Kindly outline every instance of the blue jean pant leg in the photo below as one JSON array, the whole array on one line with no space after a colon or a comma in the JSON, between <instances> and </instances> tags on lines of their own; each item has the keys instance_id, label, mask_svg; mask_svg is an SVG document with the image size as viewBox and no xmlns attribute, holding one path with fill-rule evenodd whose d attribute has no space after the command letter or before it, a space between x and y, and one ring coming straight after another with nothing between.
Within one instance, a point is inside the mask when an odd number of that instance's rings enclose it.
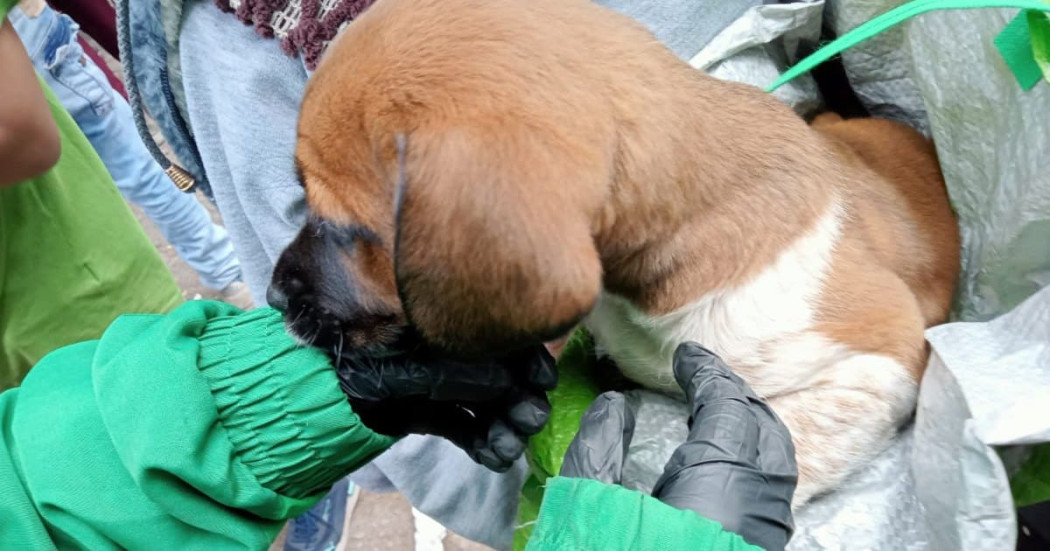
<instances>
[{"instance_id":1,"label":"blue jean pant leg","mask_svg":"<svg viewBox=\"0 0 1050 551\"><path fill-rule=\"evenodd\" d=\"M203 284L218 290L241 278L241 268L226 230L212 221L207 211L193 195L179 191L147 151L136 132L129 105L111 86L103 73L84 53L76 38L78 27L70 18L46 8L40 16L31 18L14 9L11 20L27 49L36 68L94 147L123 195L141 208L158 227L182 259L197 272Z\"/></svg>"}]
</instances>

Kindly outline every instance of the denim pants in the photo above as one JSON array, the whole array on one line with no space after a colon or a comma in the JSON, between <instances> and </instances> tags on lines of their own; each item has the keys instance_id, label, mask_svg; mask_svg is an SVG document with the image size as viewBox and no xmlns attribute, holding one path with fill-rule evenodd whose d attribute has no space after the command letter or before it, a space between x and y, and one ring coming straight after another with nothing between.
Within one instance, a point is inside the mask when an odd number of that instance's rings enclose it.
<instances>
[{"instance_id":1,"label":"denim pants","mask_svg":"<svg viewBox=\"0 0 1050 551\"><path fill-rule=\"evenodd\" d=\"M47 7L37 18L28 17L18 8L10 10L9 19L22 41L36 69L92 144L124 197L141 208L157 226L182 259L197 272L203 285L218 290L241 278L240 265L225 229L212 221L207 211L194 195L179 191L148 152L137 134L128 104L109 84L103 73L84 52L77 39L78 26L70 18Z\"/></svg>"}]
</instances>

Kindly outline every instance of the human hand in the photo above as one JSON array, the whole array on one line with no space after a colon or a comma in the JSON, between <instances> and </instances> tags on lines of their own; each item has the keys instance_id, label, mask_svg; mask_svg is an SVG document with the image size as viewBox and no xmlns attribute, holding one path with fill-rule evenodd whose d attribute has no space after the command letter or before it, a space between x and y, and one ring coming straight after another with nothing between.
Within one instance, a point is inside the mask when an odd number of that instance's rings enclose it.
<instances>
[{"instance_id":1,"label":"human hand","mask_svg":"<svg viewBox=\"0 0 1050 551\"><path fill-rule=\"evenodd\" d=\"M793 529L791 502L797 479L794 451L788 430L769 407L713 353L694 343L684 343L676 351L674 361L675 376L691 405L689 438L673 454L653 491L653 496L674 507L691 510L706 518L720 522L724 529L741 535L746 541L771 551L784 549ZM612 484L620 483L624 462L634 429L634 416L622 394L611 392L599 396L582 418L580 430L570 446L561 470L561 476L589 478Z\"/></svg>"},{"instance_id":2,"label":"human hand","mask_svg":"<svg viewBox=\"0 0 1050 551\"><path fill-rule=\"evenodd\" d=\"M396 436L412 433L442 436L463 449L477 462L497 472L507 471L525 449L528 437L540 431L549 418L550 406L545 393L556 385L557 377L554 360L543 346L539 345L502 359L469 363L425 354L405 355L386 358L353 357L336 359L336 368L343 391L366 426L379 433Z\"/></svg>"}]
</instances>

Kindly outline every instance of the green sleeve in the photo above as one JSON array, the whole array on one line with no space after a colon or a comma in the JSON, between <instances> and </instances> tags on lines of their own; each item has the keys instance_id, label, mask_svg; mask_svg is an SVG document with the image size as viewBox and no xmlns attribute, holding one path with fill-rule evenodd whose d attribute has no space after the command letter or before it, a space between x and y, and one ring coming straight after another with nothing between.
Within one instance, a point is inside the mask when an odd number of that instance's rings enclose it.
<instances>
[{"instance_id":1,"label":"green sleeve","mask_svg":"<svg viewBox=\"0 0 1050 551\"><path fill-rule=\"evenodd\" d=\"M562 550L569 551L598 550L607 551L626 550L681 551L757 551L761 549L747 544L739 535L724 531L719 523L702 517L693 512L676 509L642 493L592 480L560 477L549 479L537 524L526 548L531 551Z\"/></svg>"},{"instance_id":2,"label":"green sleeve","mask_svg":"<svg viewBox=\"0 0 1050 551\"><path fill-rule=\"evenodd\" d=\"M121 316L99 340L65 347L43 358L19 387L0 394L0 520L0 540L10 549L84 548L89 549L265 549L280 530L281 521L309 509L333 483L390 446L393 441L364 427L353 413L326 358L316 350L299 346L284 332L280 315L268 308L245 313L219 302L193 301L164 316Z\"/></svg>"}]
</instances>

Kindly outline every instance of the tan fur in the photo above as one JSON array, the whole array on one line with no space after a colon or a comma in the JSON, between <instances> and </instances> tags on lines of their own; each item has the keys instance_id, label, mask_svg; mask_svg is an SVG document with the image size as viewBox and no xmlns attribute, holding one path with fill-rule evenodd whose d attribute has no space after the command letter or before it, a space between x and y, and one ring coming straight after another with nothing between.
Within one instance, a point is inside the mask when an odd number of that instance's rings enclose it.
<instances>
[{"instance_id":1,"label":"tan fur","mask_svg":"<svg viewBox=\"0 0 1050 551\"><path fill-rule=\"evenodd\" d=\"M822 116L814 120L813 127L830 141L846 163L874 171L863 178L866 185L849 188L856 223L845 239L833 269L822 312L822 332L858 350L884 353L898 359L920 376L927 360L921 329L943 322L947 316L959 267L960 242L956 221L948 205L947 194L933 144L912 128L892 121L873 119L844 120Z\"/></svg>"},{"instance_id":2,"label":"tan fur","mask_svg":"<svg viewBox=\"0 0 1050 551\"><path fill-rule=\"evenodd\" d=\"M928 358L923 329L946 320L959 267L959 236L932 143L908 126L889 121L870 119L843 120L836 115L824 115L814 120L812 127L826 137L847 166L856 171L860 179L844 189L849 199L853 222L838 246L820 306L818 331L852 350L890 356L907 368L916 384L921 378ZM873 408L868 404L884 402L882 395L863 385L836 383L832 380L817 380L810 390L772 400L775 409L792 412L785 419L792 431L799 457L800 490L807 493L804 482L822 479L830 471L848 471L825 456L819 464L806 459L822 455L818 450L849 446L845 441L859 436L851 431L883 432L900 422L900 413L891 402ZM825 410L812 406L820 402ZM892 433L881 434L887 440Z\"/></svg>"},{"instance_id":3,"label":"tan fur","mask_svg":"<svg viewBox=\"0 0 1050 551\"><path fill-rule=\"evenodd\" d=\"M350 26L330 49L308 87L301 115L296 153L313 213L336 223L363 225L376 233L396 265L397 286L409 319L428 340L455 350L488 351L556 337L589 313L601 291L622 297L649 317L676 312L704 295L744 283L772 263L835 204L845 209L845 219L818 309L817 332L847 350L879 354L833 364L807 388L771 401L795 434L806 498L836 482L878 447L842 452L831 466L822 463L821 446L849 447L850 430L876 434L883 442L901 419L900 403L890 401L895 379L880 372L878 358L893 358L908 368L906 387L916 385L925 359L922 328L945 319L958 262L958 238L931 145L892 122L817 120L815 132L779 101L754 87L715 80L683 64L637 23L583 0L383 0Z\"/></svg>"},{"instance_id":4,"label":"tan fur","mask_svg":"<svg viewBox=\"0 0 1050 551\"><path fill-rule=\"evenodd\" d=\"M816 217L826 194L810 175L834 170L834 161L800 119L773 98L752 87L715 81L682 64L638 24L585 1L385 0L366 12L331 48L308 86L301 117L297 155L313 210L326 219L369 226L393 246L392 188L397 178L396 135L408 136L408 189L400 229L404 240L397 260L413 320L431 339L449 345L500 345L499 334L542 334L563 329L587 313L601 286L635 301L651 314L674 310L695 295L757 271ZM438 283L424 276L436 263L449 270ZM737 130L762 121L761 137Z\"/></svg>"},{"instance_id":5,"label":"tan fur","mask_svg":"<svg viewBox=\"0 0 1050 551\"><path fill-rule=\"evenodd\" d=\"M944 322L949 309L960 260L960 239L956 220L948 205L948 197L933 143L911 127L888 120L871 119L833 120L825 116L815 119L812 126L833 143L848 162L863 164L882 178L865 178L869 185L857 191L854 203L865 234L881 264L901 277L918 299L926 327Z\"/></svg>"}]
</instances>

